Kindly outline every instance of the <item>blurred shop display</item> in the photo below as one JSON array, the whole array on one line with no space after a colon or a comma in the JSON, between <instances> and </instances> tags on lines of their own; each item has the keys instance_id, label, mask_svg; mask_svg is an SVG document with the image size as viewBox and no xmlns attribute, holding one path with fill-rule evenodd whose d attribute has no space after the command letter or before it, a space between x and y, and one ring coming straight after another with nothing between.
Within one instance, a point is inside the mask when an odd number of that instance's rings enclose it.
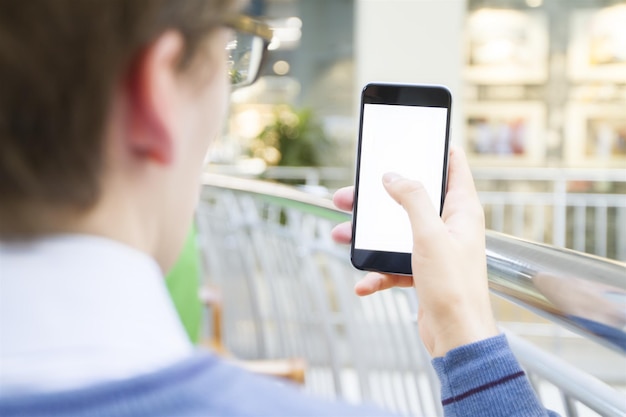
<instances>
[{"instance_id":1,"label":"blurred shop display","mask_svg":"<svg viewBox=\"0 0 626 417\"><path fill-rule=\"evenodd\" d=\"M465 49L463 74L465 95L464 100L465 147L470 158L485 211L488 228L541 242L547 242L621 260L626 260L626 235L622 226L626 217L626 32L626 0L469 0L464 39Z\"/></svg>"},{"instance_id":2,"label":"blurred shop display","mask_svg":"<svg viewBox=\"0 0 626 417\"><path fill-rule=\"evenodd\" d=\"M545 166L579 168L626 168L626 2L603 0L507 0L470 0L465 31L465 98L466 148L475 166Z\"/></svg>"},{"instance_id":3,"label":"blurred shop display","mask_svg":"<svg viewBox=\"0 0 626 417\"><path fill-rule=\"evenodd\" d=\"M540 242L545 242L626 261L626 161L626 0L469 0L456 4L466 8L462 59L454 69L464 84L456 97L459 118L458 133L468 154L486 214L487 228ZM360 0L252 0L250 13L268 22L273 31L268 59L256 84L231 92L229 121L211 152L210 171L231 175L260 178L308 186L307 191L325 192L352 183L358 108L357 65L361 65L354 39ZM386 63L391 74L396 67L438 59L415 47L415 39L400 36L395 40L406 53ZM390 9L398 2L388 1Z\"/></svg>"},{"instance_id":4,"label":"blurred shop display","mask_svg":"<svg viewBox=\"0 0 626 417\"><path fill-rule=\"evenodd\" d=\"M516 10L481 8L470 13L467 19L467 33L465 37L466 65L464 72L465 78L471 82L489 84L533 84L546 82L548 75L548 23L545 15L539 12L529 12Z\"/></svg>"},{"instance_id":5,"label":"blurred shop display","mask_svg":"<svg viewBox=\"0 0 626 417\"><path fill-rule=\"evenodd\" d=\"M465 134L467 149L471 152L475 165L488 166L502 164L503 159L509 163L528 166L536 165L542 162L545 154L545 141L543 140L545 120L545 107L542 103L533 101L519 101L502 103L495 101L466 102L465 110L466 124L467 128Z\"/></svg>"},{"instance_id":6,"label":"blurred shop display","mask_svg":"<svg viewBox=\"0 0 626 417\"><path fill-rule=\"evenodd\" d=\"M626 168L626 0L468 0L463 40L464 56L459 75L463 80L462 112L464 125L460 135L474 167L534 168L532 167L579 168ZM260 133L274 123L277 105L309 109L324 128L325 137L320 136L320 148L328 141L334 151L322 153L322 165L352 165L357 121L355 117L356 101L354 32L357 4L356 0L253 0L249 11L269 23L273 31L268 60L256 85L233 92L228 126L212 155L214 163L234 165L251 156L250 145ZM259 158L270 166L276 158L268 157Z\"/></svg>"},{"instance_id":7,"label":"blurred shop display","mask_svg":"<svg viewBox=\"0 0 626 417\"><path fill-rule=\"evenodd\" d=\"M626 168L626 105L617 103L594 103L574 102L568 105L567 114L568 123L565 128L565 135L568 139L565 145L565 160L574 166L617 168Z\"/></svg>"},{"instance_id":8,"label":"blurred shop display","mask_svg":"<svg viewBox=\"0 0 626 417\"><path fill-rule=\"evenodd\" d=\"M626 76L626 3L606 8L578 10L572 13L570 19L571 40L568 53L568 75L572 80L583 82L592 80L599 81L612 81L624 83Z\"/></svg>"}]
</instances>

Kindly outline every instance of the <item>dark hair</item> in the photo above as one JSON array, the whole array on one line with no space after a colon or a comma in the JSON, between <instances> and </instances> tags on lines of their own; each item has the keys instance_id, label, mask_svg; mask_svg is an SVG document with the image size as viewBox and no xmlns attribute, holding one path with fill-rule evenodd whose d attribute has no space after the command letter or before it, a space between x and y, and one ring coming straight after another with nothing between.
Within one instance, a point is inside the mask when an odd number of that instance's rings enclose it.
<instances>
[{"instance_id":1,"label":"dark hair","mask_svg":"<svg viewBox=\"0 0 626 417\"><path fill-rule=\"evenodd\" d=\"M102 168L103 131L114 86L145 46L169 28L178 30L185 38L185 50L181 62L181 71L189 66L200 45L225 16L236 11L239 1L230 0L0 0L0 234L24 233L37 222L37 218L48 210L85 210L96 204L99 194L99 178Z\"/></svg>"}]
</instances>

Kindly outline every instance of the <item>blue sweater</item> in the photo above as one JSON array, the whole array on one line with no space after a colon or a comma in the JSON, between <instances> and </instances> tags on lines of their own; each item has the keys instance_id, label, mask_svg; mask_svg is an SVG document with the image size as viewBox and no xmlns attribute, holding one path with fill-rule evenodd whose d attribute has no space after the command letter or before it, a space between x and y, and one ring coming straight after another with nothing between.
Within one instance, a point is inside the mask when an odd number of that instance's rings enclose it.
<instances>
[{"instance_id":1,"label":"blue sweater","mask_svg":"<svg viewBox=\"0 0 626 417\"><path fill-rule=\"evenodd\" d=\"M199 353L193 357L167 369L115 383L109 383L73 391L8 398L0 398L0 416L101 416L105 417L142 416L373 416L390 415L383 410L372 407L326 402L304 394L294 387L249 373L208 354ZM510 350L504 336L500 336L455 349L442 358L434 359L433 364L442 383L442 399L446 416L552 416L538 402L522 370Z\"/></svg>"}]
</instances>

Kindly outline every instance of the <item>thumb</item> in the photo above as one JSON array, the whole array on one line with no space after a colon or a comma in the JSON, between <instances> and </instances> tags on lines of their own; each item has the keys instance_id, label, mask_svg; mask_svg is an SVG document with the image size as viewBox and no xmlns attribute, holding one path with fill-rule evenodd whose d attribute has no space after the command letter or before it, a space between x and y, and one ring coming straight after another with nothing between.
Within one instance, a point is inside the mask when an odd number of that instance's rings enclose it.
<instances>
[{"instance_id":1,"label":"thumb","mask_svg":"<svg viewBox=\"0 0 626 417\"><path fill-rule=\"evenodd\" d=\"M422 183L405 178L393 173L388 173L383 176L383 184L386 190L392 198L402 206L408 214L412 229L414 245L421 245L426 243L430 243L431 238L440 234L441 230L444 226L442 221L435 209L429 196Z\"/></svg>"}]
</instances>

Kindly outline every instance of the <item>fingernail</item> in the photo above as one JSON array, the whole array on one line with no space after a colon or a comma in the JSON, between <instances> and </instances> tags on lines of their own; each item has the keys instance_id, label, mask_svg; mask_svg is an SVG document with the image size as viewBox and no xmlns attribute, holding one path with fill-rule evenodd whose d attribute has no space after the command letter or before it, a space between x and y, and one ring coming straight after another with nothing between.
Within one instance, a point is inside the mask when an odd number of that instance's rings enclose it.
<instances>
[{"instance_id":1,"label":"fingernail","mask_svg":"<svg viewBox=\"0 0 626 417\"><path fill-rule=\"evenodd\" d=\"M391 172L389 172L383 175L383 182L387 184L388 184L396 180L401 178L401 176L399 174Z\"/></svg>"}]
</instances>

